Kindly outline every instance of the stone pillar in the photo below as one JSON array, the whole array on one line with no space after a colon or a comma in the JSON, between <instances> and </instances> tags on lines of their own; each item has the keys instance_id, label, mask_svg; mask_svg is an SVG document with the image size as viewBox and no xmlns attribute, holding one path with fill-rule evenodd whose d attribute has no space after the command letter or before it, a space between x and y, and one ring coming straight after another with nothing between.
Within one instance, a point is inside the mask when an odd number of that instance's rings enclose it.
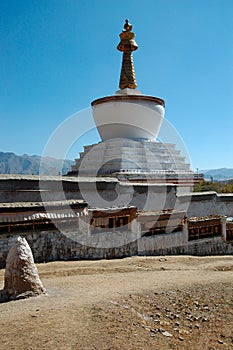
<instances>
[{"instance_id":1,"label":"stone pillar","mask_svg":"<svg viewBox=\"0 0 233 350\"><path fill-rule=\"evenodd\" d=\"M47 293L41 282L39 277L37 268L34 261L31 249L26 240L26 239L19 236L13 244L9 252L6 260L6 264L4 285L4 289L0 293L0 301L7 301L16 299L20 299Z\"/></svg>"}]
</instances>

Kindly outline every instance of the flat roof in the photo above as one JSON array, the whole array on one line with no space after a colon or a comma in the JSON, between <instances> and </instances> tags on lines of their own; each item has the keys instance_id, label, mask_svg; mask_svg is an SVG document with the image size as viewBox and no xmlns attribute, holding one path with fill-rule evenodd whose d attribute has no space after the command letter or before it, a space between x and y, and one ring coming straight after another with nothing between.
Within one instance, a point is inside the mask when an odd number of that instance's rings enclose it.
<instances>
[{"instance_id":1,"label":"flat roof","mask_svg":"<svg viewBox=\"0 0 233 350\"><path fill-rule=\"evenodd\" d=\"M119 180L115 177L94 177L88 176L90 177L72 176L59 176L39 175L31 175L11 174L0 174L0 181L3 180L18 180L39 181L59 181L80 182L119 182Z\"/></svg>"},{"instance_id":2,"label":"flat roof","mask_svg":"<svg viewBox=\"0 0 233 350\"><path fill-rule=\"evenodd\" d=\"M80 199L76 199L74 200L57 201L45 202L22 202L0 203L0 211L3 212L4 210L17 209L37 209L43 207L55 207L55 208L59 207L70 206L74 205L87 204L84 200Z\"/></svg>"}]
</instances>

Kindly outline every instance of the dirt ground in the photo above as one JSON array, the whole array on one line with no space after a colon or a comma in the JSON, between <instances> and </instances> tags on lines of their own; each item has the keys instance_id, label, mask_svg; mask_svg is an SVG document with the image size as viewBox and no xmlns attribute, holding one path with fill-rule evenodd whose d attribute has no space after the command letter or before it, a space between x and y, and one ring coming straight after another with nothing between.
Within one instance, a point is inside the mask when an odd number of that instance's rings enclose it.
<instances>
[{"instance_id":1,"label":"dirt ground","mask_svg":"<svg viewBox=\"0 0 233 350\"><path fill-rule=\"evenodd\" d=\"M115 260L61 262L55 262L37 265L41 279L47 291L47 295L0 304L0 349L35 350L42 349L119 350L124 349L131 350L201 349L199 350L233 349L233 257L229 256L207 257L173 256L163 257L135 257ZM0 281L3 282L4 270L0 270Z\"/></svg>"}]
</instances>

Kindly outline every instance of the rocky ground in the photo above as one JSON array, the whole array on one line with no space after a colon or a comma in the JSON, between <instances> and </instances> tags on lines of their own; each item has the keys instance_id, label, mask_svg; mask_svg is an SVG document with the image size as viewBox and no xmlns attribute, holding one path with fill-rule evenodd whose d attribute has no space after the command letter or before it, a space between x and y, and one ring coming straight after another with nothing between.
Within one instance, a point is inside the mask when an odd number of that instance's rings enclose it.
<instances>
[{"instance_id":1,"label":"rocky ground","mask_svg":"<svg viewBox=\"0 0 233 350\"><path fill-rule=\"evenodd\" d=\"M107 350L192 349L212 350L217 349L233 349L233 257L190 257L186 256L174 257L135 257L118 260L59 262L37 265L41 279L47 290L47 295L0 304L0 349L54 349ZM3 282L4 270L0 270L0 277Z\"/></svg>"}]
</instances>

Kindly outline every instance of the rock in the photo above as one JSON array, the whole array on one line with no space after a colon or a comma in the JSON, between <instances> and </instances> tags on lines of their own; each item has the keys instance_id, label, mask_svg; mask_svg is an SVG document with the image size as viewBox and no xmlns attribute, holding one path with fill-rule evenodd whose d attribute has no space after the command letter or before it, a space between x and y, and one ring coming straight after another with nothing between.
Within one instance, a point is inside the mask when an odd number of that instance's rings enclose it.
<instances>
[{"instance_id":1,"label":"rock","mask_svg":"<svg viewBox=\"0 0 233 350\"><path fill-rule=\"evenodd\" d=\"M156 328L154 329L150 329L150 332L155 333L156 333L160 330Z\"/></svg>"},{"instance_id":2,"label":"rock","mask_svg":"<svg viewBox=\"0 0 233 350\"><path fill-rule=\"evenodd\" d=\"M33 257L31 249L28 244L25 238L19 236L11 248L9 252L6 260L6 264L4 284L4 288L1 292L0 299L1 302L6 301L17 299L25 298L47 293L41 282L38 273Z\"/></svg>"},{"instance_id":3,"label":"rock","mask_svg":"<svg viewBox=\"0 0 233 350\"><path fill-rule=\"evenodd\" d=\"M167 261L167 259L163 257L160 257L159 260L161 262Z\"/></svg>"},{"instance_id":4,"label":"rock","mask_svg":"<svg viewBox=\"0 0 233 350\"><path fill-rule=\"evenodd\" d=\"M9 300L8 296L7 295L5 290L0 290L0 302L5 302Z\"/></svg>"},{"instance_id":5,"label":"rock","mask_svg":"<svg viewBox=\"0 0 233 350\"><path fill-rule=\"evenodd\" d=\"M163 331L160 333L167 337L171 337L174 336L170 333L166 331Z\"/></svg>"}]
</instances>

